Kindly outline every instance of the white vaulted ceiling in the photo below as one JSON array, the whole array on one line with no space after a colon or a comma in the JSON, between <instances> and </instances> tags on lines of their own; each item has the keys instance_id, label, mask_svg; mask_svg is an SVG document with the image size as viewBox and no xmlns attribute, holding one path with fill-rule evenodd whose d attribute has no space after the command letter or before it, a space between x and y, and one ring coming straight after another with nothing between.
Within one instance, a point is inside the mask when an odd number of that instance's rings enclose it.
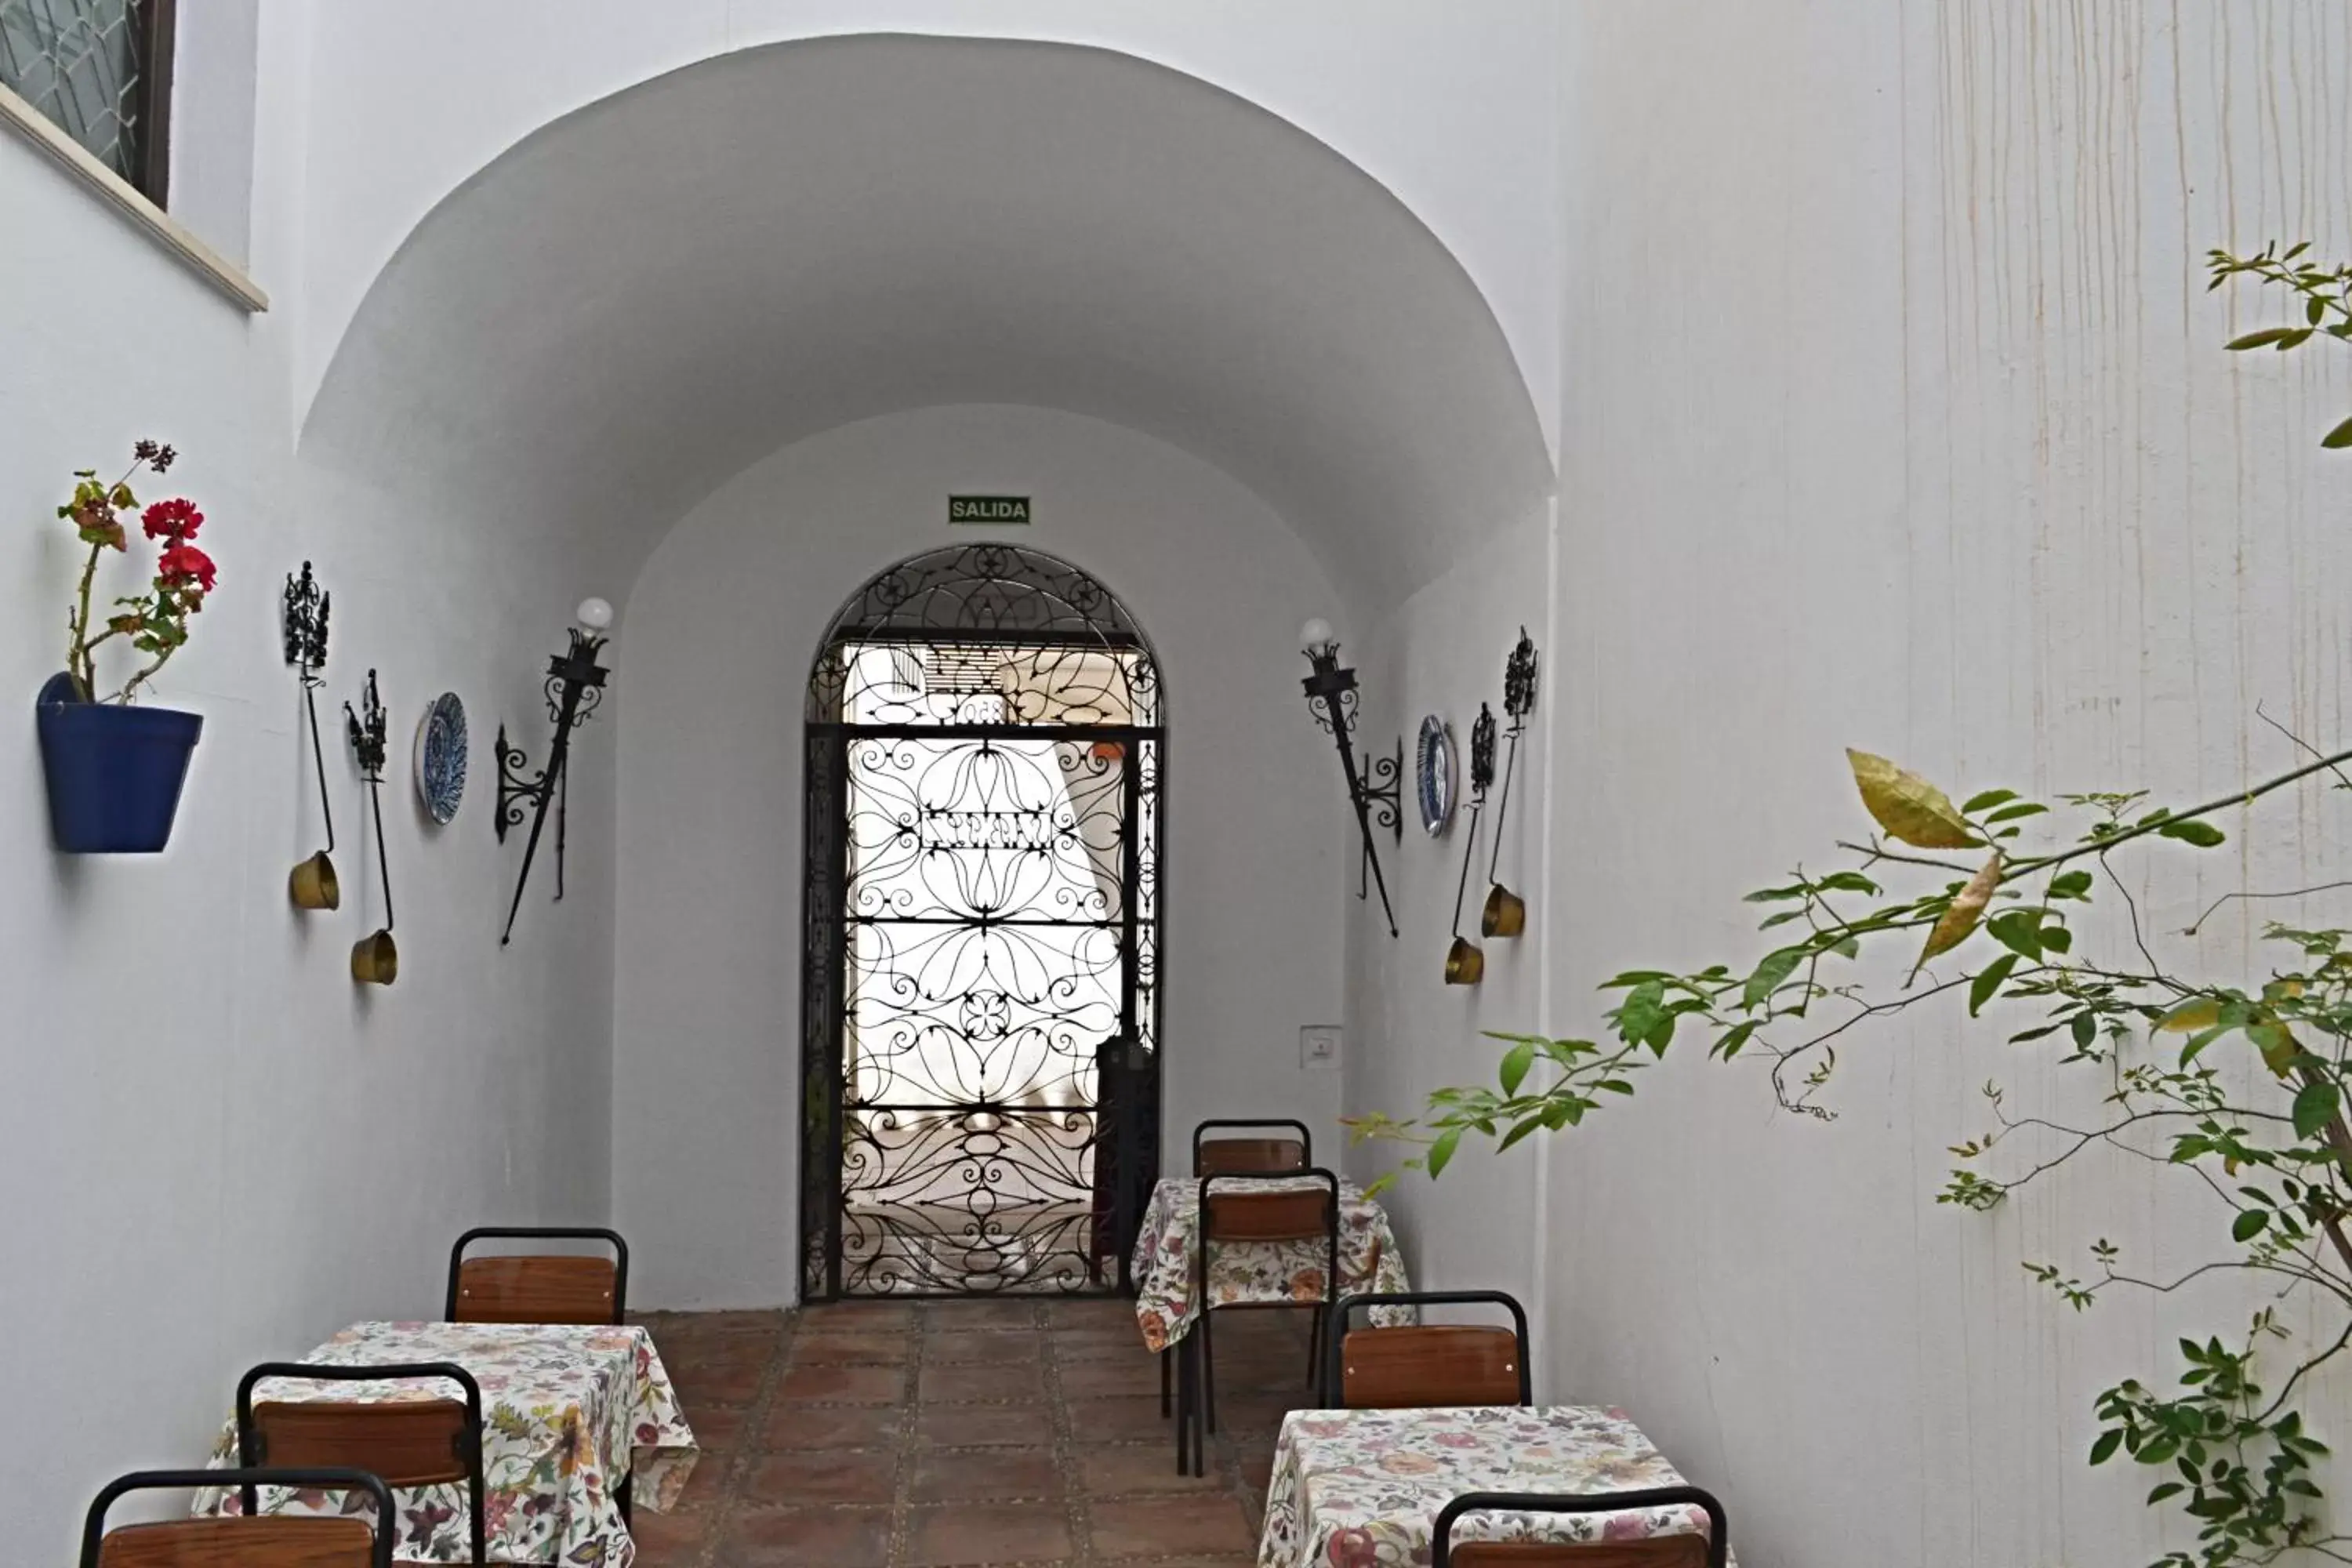
<instances>
[{"instance_id":1,"label":"white vaulted ceiling","mask_svg":"<svg viewBox=\"0 0 2352 1568\"><path fill-rule=\"evenodd\" d=\"M545 126L483 169L429 214L378 278L338 350L305 429L305 453L463 502L467 515L570 532L622 584L671 522L721 481L767 452L848 421L940 403L1031 403L1108 418L1192 450L1266 497L1346 584L1386 599L1432 578L1456 549L1539 505L1553 479L1536 412L1488 304L1446 247L1381 184L1297 127L1202 80L1120 54L1065 45L872 35L778 45L713 58L619 93Z\"/></svg>"}]
</instances>

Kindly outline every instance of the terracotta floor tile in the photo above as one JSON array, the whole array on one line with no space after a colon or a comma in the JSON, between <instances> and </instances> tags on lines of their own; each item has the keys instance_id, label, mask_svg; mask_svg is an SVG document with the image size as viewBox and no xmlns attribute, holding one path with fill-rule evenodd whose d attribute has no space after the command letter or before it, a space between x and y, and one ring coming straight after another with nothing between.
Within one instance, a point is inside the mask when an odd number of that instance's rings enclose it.
<instances>
[{"instance_id":1,"label":"terracotta floor tile","mask_svg":"<svg viewBox=\"0 0 2352 1568\"><path fill-rule=\"evenodd\" d=\"M1142 1493L1220 1491L1226 1489L1230 1483L1218 1473L1212 1456L1212 1474L1205 1478L1179 1475L1175 1470L1171 1435L1169 1444L1123 1445L1083 1447L1078 1454L1081 1489L1090 1497L1104 1498Z\"/></svg>"},{"instance_id":2,"label":"terracotta floor tile","mask_svg":"<svg viewBox=\"0 0 2352 1568\"><path fill-rule=\"evenodd\" d=\"M1053 1352L1057 1361L1065 1363L1147 1359L1157 1364L1158 1356L1145 1346L1137 1326L1130 1321L1124 1330L1090 1330L1076 1334L1052 1334Z\"/></svg>"},{"instance_id":3,"label":"terracotta floor tile","mask_svg":"<svg viewBox=\"0 0 2352 1568\"><path fill-rule=\"evenodd\" d=\"M796 1334L788 1352L793 1364L903 1364L913 1355L914 1337L907 1333L820 1331Z\"/></svg>"},{"instance_id":4,"label":"terracotta floor tile","mask_svg":"<svg viewBox=\"0 0 2352 1568\"><path fill-rule=\"evenodd\" d=\"M902 1422L902 1408L893 1405L846 1406L786 1404L780 1401L772 1408L766 1426L759 1435L761 1447L767 1450L888 1447L896 1445Z\"/></svg>"},{"instance_id":5,"label":"terracotta floor tile","mask_svg":"<svg viewBox=\"0 0 2352 1568\"><path fill-rule=\"evenodd\" d=\"M1173 1421L1161 1415L1156 1394L1150 1397L1108 1397L1069 1401L1069 1420L1073 1439L1081 1446L1102 1443L1152 1442L1166 1440L1172 1454Z\"/></svg>"},{"instance_id":6,"label":"terracotta floor tile","mask_svg":"<svg viewBox=\"0 0 2352 1568\"><path fill-rule=\"evenodd\" d=\"M917 1309L911 1303L855 1301L820 1305L803 1310L799 1318L803 1331L820 1329L864 1331L908 1329L915 1324Z\"/></svg>"},{"instance_id":7,"label":"terracotta floor tile","mask_svg":"<svg viewBox=\"0 0 2352 1568\"><path fill-rule=\"evenodd\" d=\"M1255 1546L1255 1535L1237 1501L1229 1497L1171 1497L1097 1501L1088 1505L1094 1547L1098 1555L1107 1557L1188 1554L1220 1554L1247 1552Z\"/></svg>"},{"instance_id":8,"label":"terracotta floor tile","mask_svg":"<svg viewBox=\"0 0 2352 1568\"><path fill-rule=\"evenodd\" d=\"M1055 1300L1048 1305L1047 1319L1056 1330L1105 1324L1132 1327L1134 1321L1134 1303L1120 1298Z\"/></svg>"},{"instance_id":9,"label":"terracotta floor tile","mask_svg":"<svg viewBox=\"0 0 2352 1568\"><path fill-rule=\"evenodd\" d=\"M897 1456L889 1450L808 1450L771 1454L756 1460L743 1481L740 1499L751 1506L889 1504L893 1500Z\"/></svg>"},{"instance_id":10,"label":"terracotta floor tile","mask_svg":"<svg viewBox=\"0 0 2352 1568\"><path fill-rule=\"evenodd\" d=\"M981 1329L1035 1326L1043 1321L1039 1309L1046 1303L1035 1300L1007 1299L988 1300L930 1302L925 1309L926 1331L957 1331Z\"/></svg>"},{"instance_id":11,"label":"terracotta floor tile","mask_svg":"<svg viewBox=\"0 0 2352 1568\"><path fill-rule=\"evenodd\" d=\"M1157 1399L1160 1374L1156 1358L1139 1350L1124 1359L1075 1362L1059 1366L1059 1379L1065 1397L1078 1399L1107 1395L1147 1395Z\"/></svg>"},{"instance_id":12,"label":"terracotta floor tile","mask_svg":"<svg viewBox=\"0 0 2352 1568\"><path fill-rule=\"evenodd\" d=\"M916 1461L910 1496L914 1502L995 1502L1021 1499L1059 1499L1066 1490L1053 1451L1048 1448L989 1447L964 1449L933 1449L921 1452Z\"/></svg>"},{"instance_id":13,"label":"terracotta floor tile","mask_svg":"<svg viewBox=\"0 0 2352 1568\"><path fill-rule=\"evenodd\" d=\"M731 1518L721 1542L718 1561L727 1568L886 1568L891 1515L887 1509L780 1508L740 1510Z\"/></svg>"},{"instance_id":14,"label":"terracotta floor tile","mask_svg":"<svg viewBox=\"0 0 2352 1568\"><path fill-rule=\"evenodd\" d=\"M706 1370L690 1365L672 1371L672 1380L680 1405L686 1411L690 1424L697 1406L710 1405L732 1406L749 1405L757 1395L767 1371L765 1363L738 1369Z\"/></svg>"},{"instance_id":15,"label":"terracotta floor tile","mask_svg":"<svg viewBox=\"0 0 2352 1568\"><path fill-rule=\"evenodd\" d=\"M1047 1391L1040 1370L1034 1365L955 1364L926 1365L919 1373L919 1398L925 1405L953 1403L992 1402L1029 1403L1045 1399Z\"/></svg>"},{"instance_id":16,"label":"terracotta floor tile","mask_svg":"<svg viewBox=\"0 0 2352 1568\"><path fill-rule=\"evenodd\" d=\"M780 1402L795 1404L893 1405L902 1401L907 1379L902 1370L893 1367L838 1366L795 1366L787 1371L779 1383L776 1396Z\"/></svg>"},{"instance_id":17,"label":"terracotta floor tile","mask_svg":"<svg viewBox=\"0 0 2352 1568\"><path fill-rule=\"evenodd\" d=\"M1042 1447L1052 1442L1052 1426L1047 1411L1042 1406L1003 1405L940 1405L922 1409L917 1424L917 1442L932 1447L1016 1446Z\"/></svg>"},{"instance_id":18,"label":"terracotta floor tile","mask_svg":"<svg viewBox=\"0 0 2352 1568\"><path fill-rule=\"evenodd\" d=\"M1059 1559L1073 1550L1066 1519L1058 1507L960 1503L916 1508L911 1510L906 1563L912 1568L943 1568L947 1565L996 1563Z\"/></svg>"},{"instance_id":19,"label":"terracotta floor tile","mask_svg":"<svg viewBox=\"0 0 2352 1568\"><path fill-rule=\"evenodd\" d=\"M637 1510L630 1527L640 1568L682 1568L694 1561L703 1544L705 1529L714 1516L709 1511L658 1513L642 1508Z\"/></svg>"},{"instance_id":20,"label":"terracotta floor tile","mask_svg":"<svg viewBox=\"0 0 2352 1568\"><path fill-rule=\"evenodd\" d=\"M979 1363L1007 1365L1033 1365L1040 1360L1046 1336L1034 1329L994 1329L925 1335L923 1352L926 1367L935 1364Z\"/></svg>"}]
</instances>

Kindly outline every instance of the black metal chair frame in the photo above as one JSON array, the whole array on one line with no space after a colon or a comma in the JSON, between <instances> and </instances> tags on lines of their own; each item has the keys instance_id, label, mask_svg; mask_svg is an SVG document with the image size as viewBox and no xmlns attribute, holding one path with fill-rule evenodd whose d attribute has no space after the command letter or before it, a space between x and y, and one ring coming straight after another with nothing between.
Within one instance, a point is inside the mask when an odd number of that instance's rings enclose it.
<instances>
[{"instance_id":1,"label":"black metal chair frame","mask_svg":"<svg viewBox=\"0 0 2352 1568\"><path fill-rule=\"evenodd\" d=\"M1342 1298L1333 1308L1318 1401L1327 1408L1344 1407L1343 1344L1348 1333L1349 1317L1356 1310L1392 1306L1501 1305L1510 1312L1517 1342L1519 1406L1532 1405L1529 1331L1526 1312L1520 1303L1507 1293L1495 1290L1461 1290L1358 1294Z\"/></svg>"},{"instance_id":2,"label":"black metal chair frame","mask_svg":"<svg viewBox=\"0 0 2352 1568\"><path fill-rule=\"evenodd\" d=\"M460 1268L468 1246L480 1239L601 1240L614 1249L615 1268L612 1323L617 1327L624 1323L629 1262L628 1246L617 1231L605 1227L529 1226L480 1226L465 1231L451 1249L445 1307L445 1321L457 1321Z\"/></svg>"},{"instance_id":3,"label":"black metal chair frame","mask_svg":"<svg viewBox=\"0 0 2352 1568\"><path fill-rule=\"evenodd\" d=\"M478 1381L461 1365L449 1362L349 1365L275 1362L260 1363L246 1372L237 1388L236 1415L239 1466L256 1469L267 1461L253 1419L253 1393L257 1384L268 1378L305 1379L333 1382L359 1382L405 1379L441 1379L457 1384L463 1392L467 1421L457 1443L467 1474L472 1563L487 1565L482 1394ZM242 1487L244 1509L249 1515L258 1510L257 1487L249 1481Z\"/></svg>"},{"instance_id":4,"label":"black metal chair frame","mask_svg":"<svg viewBox=\"0 0 2352 1568\"><path fill-rule=\"evenodd\" d=\"M1707 1568L1727 1568L1728 1557L1727 1521L1722 1506L1713 1495L1699 1488L1685 1485L1622 1492L1582 1495L1488 1492L1467 1493L1450 1500L1438 1514L1433 1529L1431 1568L1449 1568L1452 1550L1451 1530L1461 1514L1478 1511L1567 1514L1629 1511L1681 1505L1699 1505L1708 1519Z\"/></svg>"},{"instance_id":5,"label":"black metal chair frame","mask_svg":"<svg viewBox=\"0 0 2352 1568\"><path fill-rule=\"evenodd\" d=\"M1204 1432L1214 1430L1214 1384L1212 1322L1214 1310L1295 1307L1296 1301L1234 1303L1217 1309L1209 1298L1209 1195L1213 1184L1317 1181L1327 1188L1326 1233L1328 1250L1324 1296L1312 1307L1307 1383L1314 1385L1321 1362L1320 1347L1329 1309L1339 1291L1341 1192L1339 1178L1327 1168L1312 1167L1301 1171L1255 1173L1230 1173L1202 1177L1199 1183L1192 1266L1193 1300L1200 1305L1195 1331L1179 1342L1180 1363L1176 1378L1178 1474L1204 1474Z\"/></svg>"},{"instance_id":6,"label":"black metal chair frame","mask_svg":"<svg viewBox=\"0 0 2352 1568\"><path fill-rule=\"evenodd\" d=\"M112 1503L129 1491L148 1489L198 1489L237 1485L249 1498L259 1486L368 1491L377 1507L372 1552L374 1568L392 1568L397 1523L390 1489L374 1474L348 1468L254 1468L160 1470L129 1473L109 1483L94 1499L87 1515L79 1560L80 1568L97 1568L106 1534L105 1518Z\"/></svg>"},{"instance_id":7,"label":"black metal chair frame","mask_svg":"<svg viewBox=\"0 0 2352 1568\"><path fill-rule=\"evenodd\" d=\"M1298 1133L1301 1146L1301 1173L1314 1168L1311 1131L1304 1121L1292 1119L1210 1119L1197 1124L1192 1134L1192 1175L1201 1176L1200 1161L1204 1133L1213 1129L1265 1129L1277 1128L1294 1130Z\"/></svg>"}]
</instances>

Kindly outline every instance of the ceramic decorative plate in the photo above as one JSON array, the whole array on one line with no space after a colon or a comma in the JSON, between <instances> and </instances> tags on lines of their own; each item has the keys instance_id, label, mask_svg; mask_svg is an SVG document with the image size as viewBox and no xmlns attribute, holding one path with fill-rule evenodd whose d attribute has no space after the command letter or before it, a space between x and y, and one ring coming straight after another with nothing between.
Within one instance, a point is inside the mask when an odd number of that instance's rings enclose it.
<instances>
[{"instance_id":1,"label":"ceramic decorative plate","mask_svg":"<svg viewBox=\"0 0 2352 1568\"><path fill-rule=\"evenodd\" d=\"M1416 794L1421 825L1432 837L1444 834L1453 818L1456 795L1456 753L1450 730L1442 717L1432 713L1424 718L1420 728L1417 745Z\"/></svg>"},{"instance_id":2,"label":"ceramic decorative plate","mask_svg":"<svg viewBox=\"0 0 2352 1568\"><path fill-rule=\"evenodd\" d=\"M461 699L454 692L444 692L428 703L418 728L415 751L415 773L419 797L435 823L446 825L457 815L466 785L468 763L468 742L466 712Z\"/></svg>"}]
</instances>

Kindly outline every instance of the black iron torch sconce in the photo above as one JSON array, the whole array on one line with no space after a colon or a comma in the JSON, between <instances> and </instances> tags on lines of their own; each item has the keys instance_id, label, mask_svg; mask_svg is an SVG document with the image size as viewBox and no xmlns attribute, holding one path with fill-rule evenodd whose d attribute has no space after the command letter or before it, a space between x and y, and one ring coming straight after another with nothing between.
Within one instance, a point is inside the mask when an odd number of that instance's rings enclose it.
<instances>
[{"instance_id":1,"label":"black iron torch sconce","mask_svg":"<svg viewBox=\"0 0 2352 1568\"><path fill-rule=\"evenodd\" d=\"M1402 739L1397 743L1395 757L1370 758L1369 773L1360 773L1352 743L1359 698L1355 670L1339 665L1339 644L1330 624L1319 618L1308 621L1301 630L1302 650L1312 665L1312 674L1301 683L1312 715L1335 740L1348 791L1360 829L1363 867L1379 890L1391 937L1399 935L1375 845L1374 825L1390 829L1395 841L1402 841ZM1360 898L1369 897L1360 879Z\"/></svg>"},{"instance_id":2,"label":"black iron torch sconce","mask_svg":"<svg viewBox=\"0 0 2352 1568\"><path fill-rule=\"evenodd\" d=\"M326 847L297 864L289 876L289 897L297 909L334 910L340 904L339 881L331 858L335 837L315 700L327 657L331 597L315 578L310 562L304 562L299 578L289 574L283 595L283 645L286 663L296 668L306 707L326 836Z\"/></svg>"},{"instance_id":3,"label":"black iron torch sconce","mask_svg":"<svg viewBox=\"0 0 2352 1568\"><path fill-rule=\"evenodd\" d=\"M350 965L354 982L390 986L398 974L398 951L393 933L394 920L381 805L381 785L387 757L388 716L378 695L376 670L370 669L361 710L355 711L348 701L344 704L348 735L368 788L373 816L385 913L384 926L353 944Z\"/></svg>"},{"instance_id":4,"label":"black iron torch sconce","mask_svg":"<svg viewBox=\"0 0 2352 1568\"><path fill-rule=\"evenodd\" d=\"M1444 963L1444 979L1450 985L1477 985L1484 977L1485 956L1482 949L1461 934L1462 910L1470 865L1475 853L1484 805L1494 780L1496 726L1490 707L1483 701L1472 732L1470 772L1472 800L1470 826L1465 841L1463 868L1458 883L1452 925L1453 935Z\"/></svg>"},{"instance_id":5,"label":"black iron torch sconce","mask_svg":"<svg viewBox=\"0 0 2352 1568\"><path fill-rule=\"evenodd\" d=\"M1517 938L1524 932L1526 915L1525 900L1499 881L1498 866L1518 746L1536 700L1538 656L1532 640L1523 626L1517 641L1507 660L1505 678L1505 705L1508 720L1508 751L1490 856L1489 891L1482 911L1481 931L1486 937Z\"/></svg>"},{"instance_id":6,"label":"black iron torch sconce","mask_svg":"<svg viewBox=\"0 0 2352 1568\"><path fill-rule=\"evenodd\" d=\"M593 596L580 604L566 651L551 658L543 687L549 716L554 726L547 764L536 773L527 774L525 752L509 744L502 723L494 742L500 772L494 826L500 842L523 819L528 803L531 825L500 945L508 945L551 806L557 816L555 900L562 899L569 746L572 731L586 721L599 705L609 672L596 661L614 616L610 603Z\"/></svg>"}]
</instances>

